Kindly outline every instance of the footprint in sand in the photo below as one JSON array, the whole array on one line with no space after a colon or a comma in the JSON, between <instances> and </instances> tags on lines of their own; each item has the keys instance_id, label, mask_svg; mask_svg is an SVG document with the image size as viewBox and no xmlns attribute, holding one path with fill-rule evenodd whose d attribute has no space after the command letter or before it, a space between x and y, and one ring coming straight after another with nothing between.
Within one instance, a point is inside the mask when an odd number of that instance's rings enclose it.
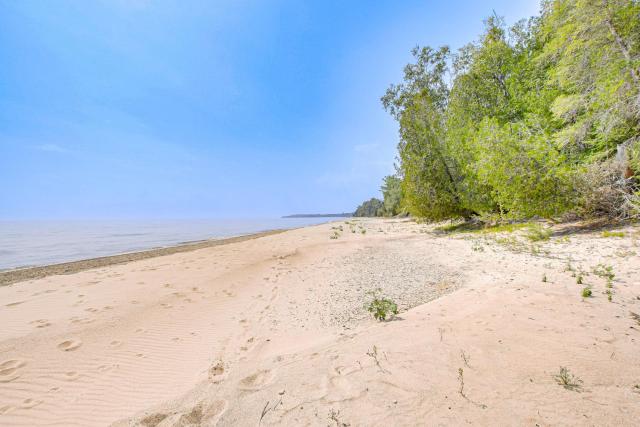
<instances>
[{"instance_id":1,"label":"footprint in sand","mask_svg":"<svg viewBox=\"0 0 640 427\"><path fill-rule=\"evenodd\" d=\"M69 371L64 374L64 380L69 381L73 381L77 380L80 376L80 374L76 371Z\"/></svg>"},{"instance_id":2,"label":"footprint in sand","mask_svg":"<svg viewBox=\"0 0 640 427\"><path fill-rule=\"evenodd\" d=\"M62 342L57 346L59 350L66 351L73 351L77 349L82 345L82 341L70 339Z\"/></svg>"},{"instance_id":3,"label":"footprint in sand","mask_svg":"<svg viewBox=\"0 0 640 427\"><path fill-rule=\"evenodd\" d=\"M79 317L75 317L70 318L71 323L75 323L74 324L78 323L83 324L87 324L91 323L95 321L95 319L91 319Z\"/></svg>"},{"instance_id":4,"label":"footprint in sand","mask_svg":"<svg viewBox=\"0 0 640 427\"><path fill-rule=\"evenodd\" d=\"M43 403L43 401L41 400L28 398L24 400L20 406L21 409L30 409Z\"/></svg>"},{"instance_id":5,"label":"footprint in sand","mask_svg":"<svg viewBox=\"0 0 640 427\"><path fill-rule=\"evenodd\" d=\"M20 376L20 369L27 364L21 360L13 359L12 360L8 360L0 364L0 383L10 382L16 379Z\"/></svg>"},{"instance_id":6,"label":"footprint in sand","mask_svg":"<svg viewBox=\"0 0 640 427\"><path fill-rule=\"evenodd\" d=\"M218 400L208 404L203 402L193 407L190 411L185 413L180 417L175 425L179 426L202 425L215 425L217 420L226 410L228 406L228 402L225 400Z\"/></svg>"},{"instance_id":7,"label":"footprint in sand","mask_svg":"<svg viewBox=\"0 0 640 427\"><path fill-rule=\"evenodd\" d=\"M48 319L38 319L31 322L29 323L33 325L34 325L38 328L42 328L46 327L51 326L51 323L46 320Z\"/></svg>"},{"instance_id":8,"label":"footprint in sand","mask_svg":"<svg viewBox=\"0 0 640 427\"><path fill-rule=\"evenodd\" d=\"M110 342L110 346L116 348L114 347L118 347L122 345L122 341L116 340Z\"/></svg>"},{"instance_id":9,"label":"footprint in sand","mask_svg":"<svg viewBox=\"0 0 640 427\"><path fill-rule=\"evenodd\" d=\"M239 389L252 391L261 389L270 383L275 377L274 373L269 370L261 370L241 380L239 385Z\"/></svg>"},{"instance_id":10,"label":"footprint in sand","mask_svg":"<svg viewBox=\"0 0 640 427\"><path fill-rule=\"evenodd\" d=\"M1 407L0 408L0 415L8 414L10 412L15 409L15 407L10 405L5 405Z\"/></svg>"},{"instance_id":11,"label":"footprint in sand","mask_svg":"<svg viewBox=\"0 0 640 427\"><path fill-rule=\"evenodd\" d=\"M160 413L153 413L155 414L151 414L140 420L139 424L142 426L147 427L155 427L157 426L165 420L168 416L168 414Z\"/></svg>"},{"instance_id":12,"label":"footprint in sand","mask_svg":"<svg viewBox=\"0 0 640 427\"><path fill-rule=\"evenodd\" d=\"M217 383L221 381L226 377L225 373L225 369L224 362L220 360L213 364L209 370L209 378L212 382Z\"/></svg>"}]
</instances>

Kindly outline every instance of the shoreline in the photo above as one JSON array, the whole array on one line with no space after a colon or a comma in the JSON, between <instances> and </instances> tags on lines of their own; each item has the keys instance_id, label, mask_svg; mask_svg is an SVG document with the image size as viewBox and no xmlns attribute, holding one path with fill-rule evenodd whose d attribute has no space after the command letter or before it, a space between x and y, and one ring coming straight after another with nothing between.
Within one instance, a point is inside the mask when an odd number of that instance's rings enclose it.
<instances>
[{"instance_id":1,"label":"shoreline","mask_svg":"<svg viewBox=\"0 0 640 427\"><path fill-rule=\"evenodd\" d=\"M9 285L29 280L39 279L54 275L71 274L92 269L127 263L141 260L217 246L241 242L277 234L290 230L290 228L270 230L217 239L210 239L176 244L169 246L104 256L51 264L5 270L0 272L0 287Z\"/></svg>"}]
</instances>

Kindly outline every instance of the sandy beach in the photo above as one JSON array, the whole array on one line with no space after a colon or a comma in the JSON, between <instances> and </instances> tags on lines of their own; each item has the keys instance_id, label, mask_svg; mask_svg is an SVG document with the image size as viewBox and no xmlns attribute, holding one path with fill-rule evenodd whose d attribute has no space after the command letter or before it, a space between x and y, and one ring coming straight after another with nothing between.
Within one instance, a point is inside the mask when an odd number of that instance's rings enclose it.
<instances>
[{"instance_id":1,"label":"sandy beach","mask_svg":"<svg viewBox=\"0 0 640 427\"><path fill-rule=\"evenodd\" d=\"M0 425L235 426L280 425L294 426L557 425L633 426L640 418L640 226L625 225L608 234L576 224L554 226L549 240L528 241L521 230L497 233L449 233L406 219L352 219L135 259L87 266L62 274L54 269L38 276L9 279L0 290ZM392 321L376 322L365 308L376 288L397 303L401 313ZM592 297L582 298L583 287L592 289ZM606 271L616 275L607 280Z\"/></svg>"}]
</instances>

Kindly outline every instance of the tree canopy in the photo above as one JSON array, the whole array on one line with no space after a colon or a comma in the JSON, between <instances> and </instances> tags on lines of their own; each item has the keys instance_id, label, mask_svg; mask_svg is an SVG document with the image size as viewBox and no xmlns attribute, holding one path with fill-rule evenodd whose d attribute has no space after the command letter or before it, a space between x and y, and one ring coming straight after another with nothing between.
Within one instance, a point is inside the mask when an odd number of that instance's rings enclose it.
<instances>
[{"instance_id":1,"label":"tree canopy","mask_svg":"<svg viewBox=\"0 0 640 427\"><path fill-rule=\"evenodd\" d=\"M638 212L638 178L640 155L640 2L631 0L547 0L542 2L540 15L507 27L502 19L494 15L485 20L485 30L477 40L454 52L447 47L417 47L412 52L414 61L405 67L403 81L390 87L382 98L383 107L397 120L399 127L398 176L384 178L383 193L385 197L383 213L394 215L403 209L416 216L437 219L493 214L511 218L538 216L553 217L570 211L585 215L604 213L619 216L632 216Z\"/></svg>"},{"instance_id":2,"label":"tree canopy","mask_svg":"<svg viewBox=\"0 0 640 427\"><path fill-rule=\"evenodd\" d=\"M356 210L353 215L355 217L371 217L382 216L384 205L382 201L376 198L371 198L371 199L362 203Z\"/></svg>"}]
</instances>

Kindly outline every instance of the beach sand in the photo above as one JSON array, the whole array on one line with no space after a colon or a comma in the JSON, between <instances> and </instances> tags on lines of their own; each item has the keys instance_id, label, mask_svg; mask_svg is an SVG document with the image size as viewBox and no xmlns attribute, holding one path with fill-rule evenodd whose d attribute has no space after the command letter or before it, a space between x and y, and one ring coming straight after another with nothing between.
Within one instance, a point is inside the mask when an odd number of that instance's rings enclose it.
<instances>
[{"instance_id":1,"label":"beach sand","mask_svg":"<svg viewBox=\"0 0 640 427\"><path fill-rule=\"evenodd\" d=\"M601 231L557 226L551 240L532 243L516 234L444 233L406 219L354 219L347 224L341 221L135 260L101 264L67 274L37 277L0 288L0 425L140 425L144 426L231 425L349 426L478 425L637 425L640 418L640 315L640 228L623 226L624 237L603 237ZM376 288L399 304L400 316L389 322L375 322L364 308ZM611 266L616 275L609 289L606 279L592 272L600 264ZM565 386L558 377L561 366L568 369ZM594 297L582 299L581 290L589 285Z\"/></svg>"}]
</instances>

